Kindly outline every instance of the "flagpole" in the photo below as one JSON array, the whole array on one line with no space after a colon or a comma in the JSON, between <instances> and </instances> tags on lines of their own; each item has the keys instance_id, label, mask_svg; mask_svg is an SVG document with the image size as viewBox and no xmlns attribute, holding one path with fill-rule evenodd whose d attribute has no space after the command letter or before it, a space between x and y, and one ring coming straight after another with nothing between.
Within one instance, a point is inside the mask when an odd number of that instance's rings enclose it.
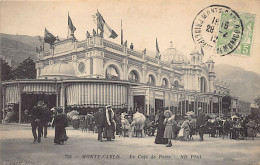
<instances>
[{"instance_id":1,"label":"flagpole","mask_svg":"<svg viewBox=\"0 0 260 165\"><path fill-rule=\"evenodd\" d=\"M123 45L123 35L122 22L122 18L121 20L121 45Z\"/></svg>"},{"instance_id":2,"label":"flagpole","mask_svg":"<svg viewBox=\"0 0 260 165\"><path fill-rule=\"evenodd\" d=\"M67 38L69 38L69 26L67 26L68 30L68 33ZM68 13L68 20L69 18L69 11Z\"/></svg>"},{"instance_id":3,"label":"flagpole","mask_svg":"<svg viewBox=\"0 0 260 165\"><path fill-rule=\"evenodd\" d=\"M97 36L98 34L98 21L99 17L98 19L99 15L98 13L99 13L97 8L97 15L96 13L97 17L96 15L97 23Z\"/></svg>"}]
</instances>

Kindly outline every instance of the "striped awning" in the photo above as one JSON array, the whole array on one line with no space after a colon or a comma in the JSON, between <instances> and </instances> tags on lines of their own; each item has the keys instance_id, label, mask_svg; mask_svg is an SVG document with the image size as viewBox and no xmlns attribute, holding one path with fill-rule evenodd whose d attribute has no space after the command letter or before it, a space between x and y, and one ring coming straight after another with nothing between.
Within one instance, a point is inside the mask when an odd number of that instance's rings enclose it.
<instances>
[{"instance_id":1,"label":"striped awning","mask_svg":"<svg viewBox=\"0 0 260 165\"><path fill-rule=\"evenodd\" d=\"M58 91L56 91L55 86L46 84L27 84L29 85L25 85L23 88L22 93L31 94L54 94Z\"/></svg>"},{"instance_id":2,"label":"striped awning","mask_svg":"<svg viewBox=\"0 0 260 165\"><path fill-rule=\"evenodd\" d=\"M117 107L123 107L123 105L127 104L127 89L128 88L123 85L117 84L100 84L92 83L82 84L76 83L78 84L72 84L66 87L66 95L67 105L71 106L80 105L84 105L88 106L89 105L94 106L92 105L100 106L111 105Z\"/></svg>"},{"instance_id":3,"label":"striped awning","mask_svg":"<svg viewBox=\"0 0 260 165\"><path fill-rule=\"evenodd\" d=\"M6 87L5 100L6 103L18 103L20 98L18 85L10 85L12 86L8 86Z\"/></svg>"}]
</instances>

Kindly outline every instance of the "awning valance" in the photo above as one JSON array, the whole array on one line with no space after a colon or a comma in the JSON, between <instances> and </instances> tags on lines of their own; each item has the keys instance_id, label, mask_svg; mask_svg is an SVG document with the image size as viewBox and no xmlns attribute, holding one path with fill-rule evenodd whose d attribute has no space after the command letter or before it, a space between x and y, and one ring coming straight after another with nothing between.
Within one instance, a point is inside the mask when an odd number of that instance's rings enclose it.
<instances>
[{"instance_id":1,"label":"awning valance","mask_svg":"<svg viewBox=\"0 0 260 165\"><path fill-rule=\"evenodd\" d=\"M27 84L29 85L24 85L22 92L22 93L31 94L54 94L58 91L56 91L55 86L47 84Z\"/></svg>"},{"instance_id":2,"label":"awning valance","mask_svg":"<svg viewBox=\"0 0 260 165\"><path fill-rule=\"evenodd\" d=\"M67 105L71 106L76 105L94 105L101 106L110 105L119 107L123 107L123 105L127 104L127 89L128 88L123 85L117 84L103 84L90 83L86 84L72 84L66 87L66 95Z\"/></svg>"},{"instance_id":3,"label":"awning valance","mask_svg":"<svg viewBox=\"0 0 260 165\"><path fill-rule=\"evenodd\" d=\"M7 86L6 88L5 99L5 103L18 103L19 101L19 96L20 98L18 85L13 85L11 86Z\"/></svg>"}]
</instances>

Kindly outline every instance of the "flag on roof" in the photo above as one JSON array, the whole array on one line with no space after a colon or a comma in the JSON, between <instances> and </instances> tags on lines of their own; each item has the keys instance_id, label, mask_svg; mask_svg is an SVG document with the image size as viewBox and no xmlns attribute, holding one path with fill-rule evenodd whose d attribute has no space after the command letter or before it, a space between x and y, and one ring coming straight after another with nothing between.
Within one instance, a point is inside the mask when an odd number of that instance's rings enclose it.
<instances>
[{"instance_id":1,"label":"flag on roof","mask_svg":"<svg viewBox=\"0 0 260 165\"><path fill-rule=\"evenodd\" d=\"M160 60L160 55L161 57L159 48L157 38L156 39L156 58L159 58Z\"/></svg>"},{"instance_id":2,"label":"flag on roof","mask_svg":"<svg viewBox=\"0 0 260 165\"><path fill-rule=\"evenodd\" d=\"M71 32L71 34L75 33L73 32L76 31L76 28L73 24L71 19L69 15L68 16L68 26Z\"/></svg>"},{"instance_id":3,"label":"flag on roof","mask_svg":"<svg viewBox=\"0 0 260 165\"><path fill-rule=\"evenodd\" d=\"M204 57L204 52L201 46L201 53Z\"/></svg>"},{"instance_id":4,"label":"flag on roof","mask_svg":"<svg viewBox=\"0 0 260 165\"><path fill-rule=\"evenodd\" d=\"M121 45L123 45L123 32L122 23L122 19L121 21Z\"/></svg>"},{"instance_id":5,"label":"flag on roof","mask_svg":"<svg viewBox=\"0 0 260 165\"><path fill-rule=\"evenodd\" d=\"M96 14L97 18L97 26L99 30L100 28L101 34L102 38L103 37L103 33L105 33L109 38L113 38L113 39L117 37L118 36L115 31L111 29L105 21L101 14L100 14L98 10Z\"/></svg>"},{"instance_id":6,"label":"flag on roof","mask_svg":"<svg viewBox=\"0 0 260 165\"><path fill-rule=\"evenodd\" d=\"M56 39L56 37L52 34L45 28L44 38L44 42L47 43L51 44L52 45Z\"/></svg>"}]
</instances>

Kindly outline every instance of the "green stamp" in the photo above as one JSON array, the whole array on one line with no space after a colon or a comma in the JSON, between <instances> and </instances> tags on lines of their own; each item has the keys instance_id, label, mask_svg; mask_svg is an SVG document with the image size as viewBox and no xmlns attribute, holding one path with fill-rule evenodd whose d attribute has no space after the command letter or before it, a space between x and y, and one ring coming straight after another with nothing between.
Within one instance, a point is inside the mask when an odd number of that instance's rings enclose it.
<instances>
[{"instance_id":1,"label":"green stamp","mask_svg":"<svg viewBox=\"0 0 260 165\"><path fill-rule=\"evenodd\" d=\"M255 14L243 13L238 13L242 21L244 27L244 31L243 34L242 39L239 45L233 53L234 54L239 55L250 56L251 50L252 49L253 35L254 30L255 18L256 15Z\"/></svg>"},{"instance_id":2,"label":"green stamp","mask_svg":"<svg viewBox=\"0 0 260 165\"><path fill-rule=\"evenodd\" d=\"M243 25L241 20L239 16L234 11L230 10L226 12L222 12L220 17L220 21L217 39L217 49L216 47L217 54L225 55L234 52L240 43L242 39L241 39L243 35Z\"/></svg>"}]
</instances>

